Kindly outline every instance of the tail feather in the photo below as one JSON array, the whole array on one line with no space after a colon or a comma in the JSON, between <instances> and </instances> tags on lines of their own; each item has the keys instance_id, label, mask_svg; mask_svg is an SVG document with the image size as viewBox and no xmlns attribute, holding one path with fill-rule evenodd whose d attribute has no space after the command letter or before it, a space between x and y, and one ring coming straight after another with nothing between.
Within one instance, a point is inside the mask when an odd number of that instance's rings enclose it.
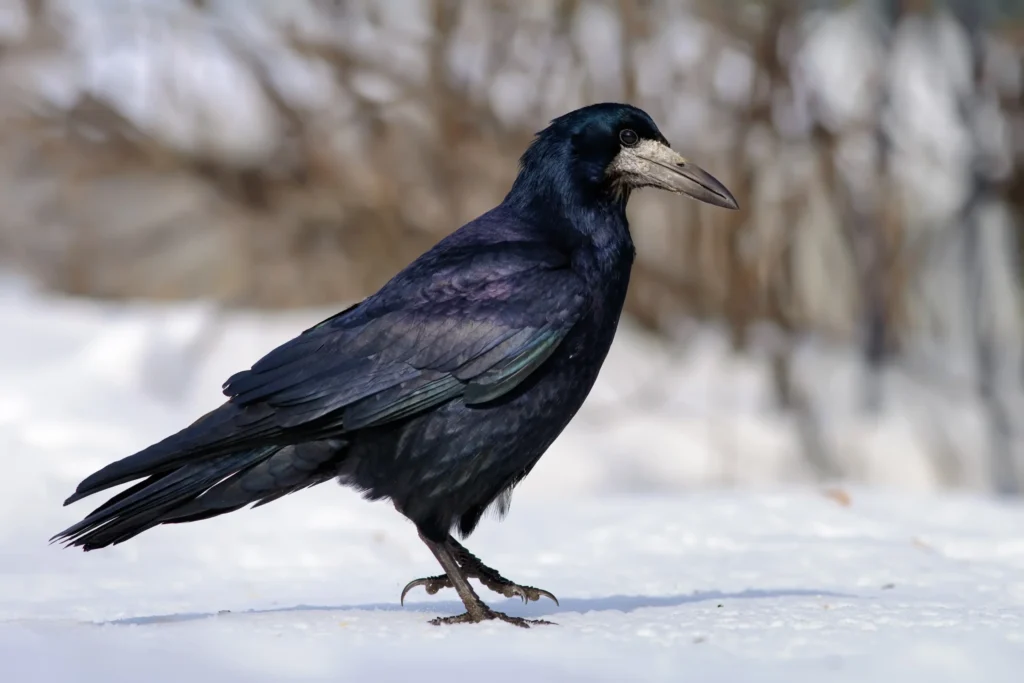
<instances>
[{"instance_id":1,"label":"tail feather","mask_svg":"<svg viewBox=\"0 0 1024 683\"><path fill-rule=\"evenodd\" d=\"M342 454L345 443L331 440L290 446L268 446L243 452L223 455L185 464L171 471L148 473L149 477L113 497L76 524L55 535L51 540L90 550L120 543L160 524L194 521L233 511L253 502L262 503L330 479L337 470L333 461Z\"/></svg>"},{"instance_id":2,"label":"tail feather","mask_svg":"<svg viewBox=\"0 0 1024 683\"><path fill-rule=\"evenodd\" d=\"M239 455L229 455L182 467L170 473L155 475L128 490L125 497L105 503L81 521L56 535L52 540L66 541L68 545L78 545L90 549L118 543L152 526L158 518L170 509L191 499L233 472L247 467L267 455L265 449ZM134 533L125 534L134 528Z\"/></svg>"},{"instance_id":3,"label":"tail feather","mask_svg":"<svg viewBox=\"0 0 1024 683\"><path fill-rule=\"evenodd\" d=\"M336 461L346 443L339 440L326 440L282 447L269 457L248 468L236 472L189 502L170 511L160 519L164 523L175 523L202 519L239 509L251 503L256 507L286 495L323 482L337 475Z\"/></svg>"},{"instance_id":4,"label":"tail feather","mask_svg":"<svg viewBox=\"0 0 1024 683\"><path fill-rule=\"evenodd\" d=\"M272 436L273 428L266 423L265 409L259 407L242 409L231 403L226 403L206 414L184 429L132 455L109 464L83 480L63 505L68 505L95 493L150 475L173 472L201 459L229 455L252 448L254 441L264 440Z\"/></svg>"}]
</instances>

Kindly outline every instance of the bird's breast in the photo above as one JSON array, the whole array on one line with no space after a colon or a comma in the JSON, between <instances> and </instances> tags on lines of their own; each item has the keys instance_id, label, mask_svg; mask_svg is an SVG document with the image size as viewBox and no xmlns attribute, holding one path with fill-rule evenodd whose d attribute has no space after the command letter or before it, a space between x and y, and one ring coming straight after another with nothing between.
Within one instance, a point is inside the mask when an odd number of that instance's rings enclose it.
<instances>
[{"instance_id":1,"label":"bird's breast","mask_svg":"<svg viewBox=\"0 0 1024 683\"><path fill-rule=\"evenodd\" d=\"M567 395L561 396L574 413L579 408L594 384L613 341L625 301L632 261L632 248L607 267L599 269L595 267L589 271L588 286L591 291L591 305L564 341L559 353L553 354L550 371L554 381L563 383Z\"/></svg>"}]
</instances>

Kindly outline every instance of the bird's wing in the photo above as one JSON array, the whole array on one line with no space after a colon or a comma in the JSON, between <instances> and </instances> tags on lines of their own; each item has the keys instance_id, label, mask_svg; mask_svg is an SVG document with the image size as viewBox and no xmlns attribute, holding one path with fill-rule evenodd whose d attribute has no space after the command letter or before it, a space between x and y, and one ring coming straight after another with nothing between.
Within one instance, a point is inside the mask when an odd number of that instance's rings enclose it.
<instances>
[{"instance_id":1,"label":"bird's wing","mask_svg":"<svg viewBox=\"0 0 1024 683\"><path fill-rule=\"evenodd\" d=\"M264 446L344 437L353 430L385 424L426 410L459 396L471 404L484 404L507 394L544 363L591 304L588 291L561 254L537 245L505 244L448 253L406 269L374 296L312 328L267 354L250 368L231 377L223 387L229 401L181 431L133 455L110 464L83 481L69 502L117 484L177 468L185 463Z\"/></svg>"},{"instance_id":2,"label":"bird's wing","mask_svg":"<svg viewBox=\"0 0 1024 683\"><path fill-rule=\"evenodd\" d=\"M331 318L268 354L249 370L236 374L225 383L224 391L234 405L273 408L268 420L281 429L296 429L326 437L403 418L461 395L467 403L484 404L511 391L548 358L590 303L584 286L560 255L534 245L497 245L485 250L476 249L453 255L434 267L424 280L413 272L406 282L400 279L384 290L380 299L351 309L349 314Z\"/></svg>"}]
</instances>

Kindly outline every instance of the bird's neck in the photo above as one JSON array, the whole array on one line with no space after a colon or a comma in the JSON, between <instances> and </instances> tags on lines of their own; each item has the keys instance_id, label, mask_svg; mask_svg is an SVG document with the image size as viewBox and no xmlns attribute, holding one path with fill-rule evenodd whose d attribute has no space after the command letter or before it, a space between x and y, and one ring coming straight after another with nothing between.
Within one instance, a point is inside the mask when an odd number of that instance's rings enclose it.
<instances>
[{"instance_id":1,"label":"bird's neck","mask_svg":"<svg viewBox=\"0 0 1024 683\"><path fill-rule=\"evenodd\" d=\"M574 254L574 261L580 258L596 279L620 274L627 277L635 253L626 216L628 193L616 192L573 175L571 153L563 144L546 147L535 145L524 157L521 170L503 204L523 216L527 223L540 226L547 236L560 242Z\"/></svg>"}]
</instances>

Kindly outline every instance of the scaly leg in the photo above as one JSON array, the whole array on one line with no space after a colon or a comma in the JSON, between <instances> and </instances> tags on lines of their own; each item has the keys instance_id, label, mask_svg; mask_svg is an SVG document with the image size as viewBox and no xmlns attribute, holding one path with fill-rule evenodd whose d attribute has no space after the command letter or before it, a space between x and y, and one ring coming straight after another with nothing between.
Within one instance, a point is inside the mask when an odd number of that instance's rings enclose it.
<instances>
[{"instance_id":1,"label":"scaly leg","mask_svg":"<svg viewBox=\"0 0 1024 683\"><path fill-rule=\"evenodd\" d=\"M476 578L487 588L506 597L520 597L524 602L537 601L542 597L546 597L559 604L557 598L548 591L530 586L519 585L505 578L497 571L486 565L451 536L444 542L455 558L467 578ZM404 598L410 590L416 587L423 586L428 594L432 595L444 588L450 588L454 586L446 574L414 580L408 583L401 593L400 602L404 605Z\"/></svg>"},{"instance_id":2,"label":"scaly leg","mask_svg":"<svg viewBox=\"0 0 1024 683\"><path fill-rule=\"evenodd\" d=\"M434 555L444 570L449 586L454 587L467 610L464 614L451 617L439 617L429 622L436 625L463 623L474 623L497 619L526 629L533 625L553 623L541 620L530 620L519 617L511 617L503 613L492 610L480 599L469 583L464 571L459 565L453 552L447 541L443 543L435 543L421 536L421 538Z\"/></svg>"}]
</instances>

